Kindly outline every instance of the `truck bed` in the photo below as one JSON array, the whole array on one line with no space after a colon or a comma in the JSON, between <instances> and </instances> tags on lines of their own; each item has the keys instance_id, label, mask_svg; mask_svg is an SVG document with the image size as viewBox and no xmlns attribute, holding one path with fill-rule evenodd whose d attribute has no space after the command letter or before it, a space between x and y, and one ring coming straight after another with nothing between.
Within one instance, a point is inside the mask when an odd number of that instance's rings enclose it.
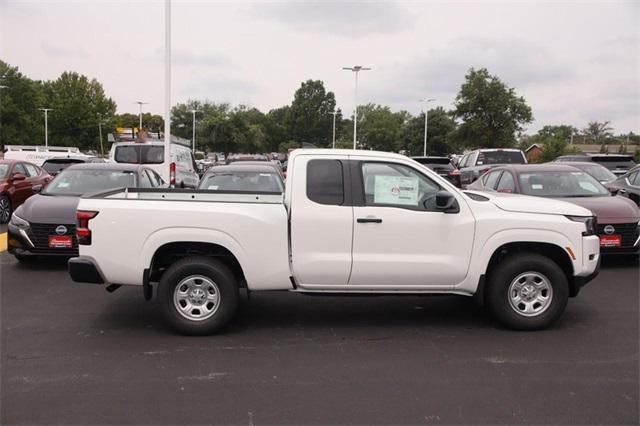
<instances>
[{"instance_id":1,"label":"truck bed","mask_svg":"<svg viewBox=\"0 0 640 426\"><path fill-rule=\"evenodd\" d=\"M143 284L143 271L148 268L156 251L169 242L216 244L224 247L231 251L241 265L249 288L264 290L291 288L287 232L288 220L282 195L277 193L214 193L206 191L159 189L120 189L91 195L81 199L77 210L99 211L98 215L90 221L93 244L80 246L80 255L99 258L104 277L109 283L139 285Z\"/></svg>"}]
</instances>

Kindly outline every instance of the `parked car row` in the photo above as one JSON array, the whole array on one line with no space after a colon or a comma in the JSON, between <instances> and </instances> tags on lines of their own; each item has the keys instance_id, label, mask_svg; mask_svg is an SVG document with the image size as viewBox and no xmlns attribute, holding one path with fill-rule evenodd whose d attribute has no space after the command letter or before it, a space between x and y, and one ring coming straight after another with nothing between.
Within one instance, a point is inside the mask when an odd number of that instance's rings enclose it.
<instances>
[{"instance_id":1,"label":"parked car row","mask_svg":"<svg viewBox=\"0 0 640 426\"><path fill-rule=\"evenodd\" d=\"M29 261L38 256L73 256L78 254L78 243L76 233L76 209L81 196L114 188L157 188L166 186L160 175L149 167L131 164L96 163L86 163L69 166L35 194L30 193L28 199L15 208L8 225L8 251L21 261Z\"/></svg>"}]
</instances>

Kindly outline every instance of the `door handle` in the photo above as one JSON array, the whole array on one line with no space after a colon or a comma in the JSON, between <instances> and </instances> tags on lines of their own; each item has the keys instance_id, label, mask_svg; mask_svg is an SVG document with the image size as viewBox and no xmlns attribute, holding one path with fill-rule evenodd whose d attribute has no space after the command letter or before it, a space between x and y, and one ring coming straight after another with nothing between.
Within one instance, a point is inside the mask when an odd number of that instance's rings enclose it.
<instances>
[{"instance_id":1,"label":"door handle","mask_svg":"<svg viewBox=\"0 0 640 426\"><path fill-rule=\"evenodd\" d=\"M359 223L382 223L382 219L380 218L366 217L368 218L358 218L357 221Z\"/></svg>"}]
</instances>

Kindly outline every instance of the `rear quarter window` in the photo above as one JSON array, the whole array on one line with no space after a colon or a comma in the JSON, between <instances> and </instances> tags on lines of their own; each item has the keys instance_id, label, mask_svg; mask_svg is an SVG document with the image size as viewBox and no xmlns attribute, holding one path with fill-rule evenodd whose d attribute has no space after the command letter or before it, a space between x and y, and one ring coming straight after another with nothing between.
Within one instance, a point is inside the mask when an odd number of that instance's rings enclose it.
<instances>
[{"instance_id":1,"label":"rear quarter window","mask_svg":"<svg viewBox=\"0 0 640 426\"><path fill-rule=\"evenodd\" d=\"M344 180L342 164L339 160L311 160L307 165L307 184L306 188L307 198L319 204L334 205L340 205L344 204Z\"/></svg>"}]
</instances>

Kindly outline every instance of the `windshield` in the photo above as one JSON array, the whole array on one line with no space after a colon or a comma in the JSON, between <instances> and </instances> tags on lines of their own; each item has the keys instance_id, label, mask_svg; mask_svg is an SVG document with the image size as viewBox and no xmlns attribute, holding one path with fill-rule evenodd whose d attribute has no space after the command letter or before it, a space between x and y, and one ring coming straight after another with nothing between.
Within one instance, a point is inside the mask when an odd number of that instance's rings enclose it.
<instances>
[{"instance_id":1,"label":"windshield","mask_svg":"<svg viewBox=\"0 0 640 426\"><path fill-rule=\"evenodd\" d=\"M67 160L61 161L57 161L45 161L42 167L50 174L55 174L60 172L66 168L73 164L84 163L80 160Z\"/></svg>"},{"instance_id":2,"label":"windshield","mask_svg":"<svg viewBox=\"0 0 640 426\"><path fill-rule=\"evenodd\" d=\"M56 176L46 187L42 193L46 195L74 195L78 196L87 193L116 188L127 187L135 187L135 172L131 171L103 170L65 170Z\"/></svg>"},{"instance_id":3,"label":"windshield","mask_svg":"<svg viewBox=\"0 0 640 426\"><path fill-rule=\"evenodd\" d=\"M480 152L477 159L476 163L477 165L490 164L525 164L525 159L520 151L487 151L485 152Z\"/></svg>"},{"instance_id":4,"label":"windshield","mask_svg":"<svg viewBox=\"0 0 640 426\"><path fill-rule=\"evenodd\" d=\"M0 179L5 177L8 171L8 164L0 164Z\"/></svg>"},{"instance_id":5,"label":"windshield","mask_svg":"<svg viewBox=\"0 0 640 426\"><path fill-rule=\"evenodd\" d=\"M557 172L538 172L520 173L519 178L522 194L547 197L584 197L609 195L608 190L589 174L579 171L559 171Z\"/></svg>"},{"instance_id":6,"label":"windshield","mask_svg":"<svg viewBox=\"0 0 640 426\"><path fill-rule=\"evenodd\" d=\"M581 166L580 168L592 176L599 181L603 182L606 181L610 181L616 179L616 175L614 175L611 171L604 167L599 165L593 164L595 165L589 165Z\"/></svg>"},{"instance_id":7,"label":"windshield","mask_svg":"<svg viewBox=\"0 0 640 426\"><path fill-rule=\"evenodd\" d=\"M206 175L200 184L199 189L218 191L266 192L283 192L283 186L280 177L275 173L265 172L267 173L253 172L223 172Z\"/></svg>"},{"instance_id":8,"label":"windshield","mask_svg":"<svg viewBox=\"0 0 640 426\"><path fill-rule=\"evenodd\" d=\"M141 164L162 164L164 161L164 146L156 145L149 145L139 144L137 145L127 145L117 146L115 149L115 153L114 158L116 163Z\"/></svg>"}]
</instances>

